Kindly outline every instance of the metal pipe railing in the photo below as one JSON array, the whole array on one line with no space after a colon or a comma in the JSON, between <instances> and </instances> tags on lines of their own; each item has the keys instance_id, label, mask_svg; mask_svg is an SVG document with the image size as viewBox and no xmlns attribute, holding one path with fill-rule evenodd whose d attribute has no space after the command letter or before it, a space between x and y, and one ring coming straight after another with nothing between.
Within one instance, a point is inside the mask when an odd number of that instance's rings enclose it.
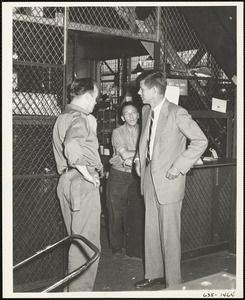
<instances>
[{"instance_id":1,"label":"metal pipe railing","mask_svg":"<svg viewBox=\"0 0 245 300\"><path fill-rule=\"evenodd\" d=\"M72 241L76 239L79 239L84 242L87 246L95 252L95 254L84 264L69 274L64 278L42 291L42 293L50 292L63 284L69 281L86 270L97 260L100 255L100 250L92 243L87 239L84 237L80 235L70 235L57 242L53 244L48 246L42 250L39 251L33 255L28 258L17 264L13 267L13 271L19 268L40 256L55 249L68 242L68 241Z\"/></svg>"}]
</instances>

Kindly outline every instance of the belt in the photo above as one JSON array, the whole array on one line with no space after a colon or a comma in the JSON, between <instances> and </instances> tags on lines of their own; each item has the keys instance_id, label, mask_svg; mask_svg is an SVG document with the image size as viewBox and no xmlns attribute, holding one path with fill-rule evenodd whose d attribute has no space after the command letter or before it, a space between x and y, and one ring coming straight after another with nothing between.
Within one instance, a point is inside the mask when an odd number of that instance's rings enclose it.
<instances>
[{"instance_id":1,"label":"belt","mask_svg":"<svg viewBox=\"0 0 245 300\"><path fill-rule=\"evenodd\" d=\"M98 169L94 167L87 166L88 171L92 173L92 174L97 173L99 173ZM77 170L79 172L76 168L68 167L63 170L62 171L60 174L61 175L65 174L72 170Z\"/></svg>"}]
</instances>

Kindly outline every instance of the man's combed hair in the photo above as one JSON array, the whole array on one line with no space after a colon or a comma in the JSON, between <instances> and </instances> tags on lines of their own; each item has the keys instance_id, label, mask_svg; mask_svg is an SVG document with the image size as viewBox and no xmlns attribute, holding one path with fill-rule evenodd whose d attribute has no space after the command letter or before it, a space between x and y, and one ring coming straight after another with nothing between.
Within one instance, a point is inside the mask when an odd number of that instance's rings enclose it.
<instances>
[{"instance_id":1,"label":"man's combed hair","mask_svg":"<svg viewBox=\"0 0 245 300\"><path fill-rule=\"evenodd\" d=\"M70 95L71 99L75 97L86 93L87 92L94 92L95 81L91 78L82 78L78 79L75 79L71 85L70 90Z\"/></svg>"},{"instance_id":2,"label":"man's combed hair","mask_svg":"<svg viewBox=\"0 0 245 300\"><path fill-rule=\"evenodd\" d=\"M146 71L145 71L138 76L136 80L138 84L139 85L141 81L145 80L144 81L144 83L148 88L152 88L154 86L156 86L161 94L164 94L166 89L167 83L166 74L164 71L148 70Z\"/></svg>"},{"instance_id":3,"label":"man's combed hair","mask_svg":"<svg viewBox=\"0 0 245 300\"><path fill-rule=\"evenodd\" d=\"M137 105L134 101L126 101L122 103L121 106L121 112L122 112L124 108L131 105L132 106L133 106L138 110L139 109Z\"/></svg>"}]
</instances>

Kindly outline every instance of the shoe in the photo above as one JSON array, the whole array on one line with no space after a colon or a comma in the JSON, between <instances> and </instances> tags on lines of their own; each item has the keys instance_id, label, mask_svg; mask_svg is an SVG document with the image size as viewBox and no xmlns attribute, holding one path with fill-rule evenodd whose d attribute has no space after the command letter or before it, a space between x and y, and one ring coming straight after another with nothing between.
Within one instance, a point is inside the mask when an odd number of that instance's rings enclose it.
<instances>
[{"instance_id":1,"label":"shoe","mask_svg":"<svg viewBox=\"0 0 245 300\"><path fill-rule=\"evenodd\" d=\"M114 255L118 255L122 254L122 249L120 248L114 248L112 251L112 252Z\"/></svg>"},{"instance_id":2,"label":"shoe","mask_svg":"<svg viewBox=\"0 0 245 300\"><path fill-rule=\"evenodd\" d=\"M157 278L155 279L145 279L140 281L135 284L135 287L138 288L142 288L149 287L156 284L164 284L164 278Z\"/></svg>"}]
</instances>

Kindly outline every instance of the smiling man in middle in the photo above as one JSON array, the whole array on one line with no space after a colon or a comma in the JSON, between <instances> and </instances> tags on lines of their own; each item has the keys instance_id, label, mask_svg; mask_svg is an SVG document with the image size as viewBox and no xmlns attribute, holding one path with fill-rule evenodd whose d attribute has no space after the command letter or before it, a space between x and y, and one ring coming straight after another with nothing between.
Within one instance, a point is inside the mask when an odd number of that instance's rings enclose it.
<instances>
[{"instance_id":1,"label":"smiling man in middle","mask_svg":"<svg viewBox=\"0 0 245 300\"><path fill-rule=\"evenodd\" d=\"M135 103L133 101L124 102L121 106L121 118L124 124L113 130L112 137L113 155L110 160L111 168L109 174L107 185L106 196L109 218L109 237L110 247L112 250L113 254L118 255L122 254L122 250L125 246L124 243L125 239L128 196L128 190L131 185L136 179L132 173L132 167L138 141L139 133L139 124L138 126L139 113Z\"/></svg>"}]
</instances>

